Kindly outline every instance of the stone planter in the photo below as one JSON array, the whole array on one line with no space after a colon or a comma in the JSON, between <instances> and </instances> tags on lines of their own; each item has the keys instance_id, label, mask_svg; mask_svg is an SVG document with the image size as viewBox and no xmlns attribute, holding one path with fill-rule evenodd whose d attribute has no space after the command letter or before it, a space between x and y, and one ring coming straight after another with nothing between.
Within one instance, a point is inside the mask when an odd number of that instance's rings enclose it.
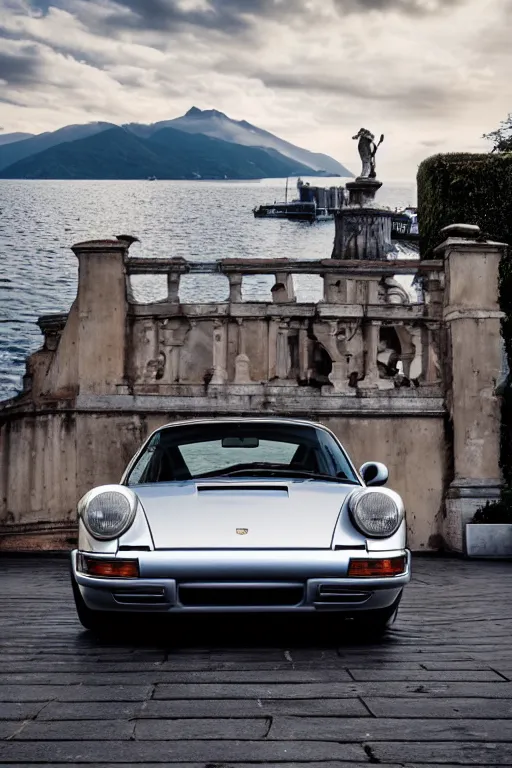
<instances>
[{"instance_id":1,"label":"stone planter","mask_svg":"<svg viewBox=\"0 0 512 768\"><path fill-rule=\"evenodd\" d=\"M468 557L481 558L512 558L512 524L474 524L470 523L465 526L465 553Z\"/></svg>"}]
</instances>

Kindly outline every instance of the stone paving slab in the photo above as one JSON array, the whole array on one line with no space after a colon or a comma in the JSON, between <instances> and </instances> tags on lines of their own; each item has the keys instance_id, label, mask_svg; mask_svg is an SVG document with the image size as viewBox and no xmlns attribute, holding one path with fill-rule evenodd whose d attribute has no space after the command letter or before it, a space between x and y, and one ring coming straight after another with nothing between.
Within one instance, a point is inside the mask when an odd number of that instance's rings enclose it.
<instances>
[{"instance_id":1,"label":"stone paving slab","mask_svg":"<svg viewBox=\"0 0 512 768\"><path fill-rule=\"evenodd\" d=\"M328 620L288 617L202 618L156 625L141 618L142 631L123 638L99 638L81 628L75 616L66 559L0 556L0 767L87 765L155 768L162 765L191 768L347 768L375 763L385 768L449 768L453 766L512 766L512 562L475 562L436 558L414 558L414 580L406 592L398 621L382 641L355 639Z\"/></svg>"}]
</instances>

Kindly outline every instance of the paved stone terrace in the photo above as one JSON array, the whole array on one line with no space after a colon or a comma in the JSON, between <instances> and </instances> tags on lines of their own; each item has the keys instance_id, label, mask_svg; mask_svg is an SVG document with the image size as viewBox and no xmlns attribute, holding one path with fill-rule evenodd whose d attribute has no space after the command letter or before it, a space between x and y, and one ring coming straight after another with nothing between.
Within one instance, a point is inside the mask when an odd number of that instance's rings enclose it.
<instances>
[{"instance_id":1,"label":"paved stone terrace","mask_svg":"<svg viewBox=\"0 0 512 768\"><path fill-rule=\"evenodd\" d=\"M220 768L224 766L298 766L335 768L370 763L386 766L453 765L512 765L512 564L419 558L414 561L414 581L408 589L398 622L383 642L365 644L349 637L335 636L330 625L293 620L238 620L200 619L152 629L151 634L105 642L82 630L75 617L66 560L5 557L0 558L0 765L64 764L113 765L186 765L190 768Z\"/></svg>"}]
</instances>

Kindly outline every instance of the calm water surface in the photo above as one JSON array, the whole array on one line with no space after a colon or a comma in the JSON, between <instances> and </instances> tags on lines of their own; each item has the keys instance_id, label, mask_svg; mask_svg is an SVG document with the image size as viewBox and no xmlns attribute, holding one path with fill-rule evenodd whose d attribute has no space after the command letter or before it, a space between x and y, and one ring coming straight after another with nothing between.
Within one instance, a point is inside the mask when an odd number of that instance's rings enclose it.
<instances>
[{"instance_id":1,"label":"calm water surface","mask_svg":"<svg viewBox=\"0 0 512 768\"><path fill-rule=\"evenodd\" d=\"M19 181L1 180L0 185L0 400L14 395L20 389L26 356L40 347L42 339L36 321L39 315L67 311L76 294L77 261L69 246L79 241L128 234L136 235L142 241L130 247L130 255L158 257L180 256L190 260L207 261L230 257L285 257L318 259L330 257L334 234L334 222L308 223L253 219L253 206L284 199L285 180L267 180L257 183L246 182L126 181ZM182 280L181 300L223 300L227 294L225 277L212 275L191 275ZM395 207L417 204L414 184L387 184L379 191L379 203ZM164 278L134 277L136 299L162 298L165 294ZM262 278L251 277L244 281L244 297L263 299L270 295L271 276ZM314 300L320 297L320 278L298 276L296 290L301 300ZM310 180L322 186L340 185L344 180Z\"/></svg>"}]
</instances>

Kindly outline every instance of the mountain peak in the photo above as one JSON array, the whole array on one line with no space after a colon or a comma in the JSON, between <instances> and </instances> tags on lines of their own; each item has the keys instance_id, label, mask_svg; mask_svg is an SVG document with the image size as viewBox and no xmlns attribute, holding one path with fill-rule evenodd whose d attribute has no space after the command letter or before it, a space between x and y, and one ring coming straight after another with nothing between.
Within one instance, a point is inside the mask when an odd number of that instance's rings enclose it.
<instances>
[{"instance_id":1,"label":"mountain peak","mask_svg":"<svg viewBox=\"0 0 512 768\"><path fill-rule=\"evenodd\" d=\"M228 119L225 114L217 110L202 110L194 106L186 112L185 117L201 118L218 117Z\"/></svg>"}]
</instances>

